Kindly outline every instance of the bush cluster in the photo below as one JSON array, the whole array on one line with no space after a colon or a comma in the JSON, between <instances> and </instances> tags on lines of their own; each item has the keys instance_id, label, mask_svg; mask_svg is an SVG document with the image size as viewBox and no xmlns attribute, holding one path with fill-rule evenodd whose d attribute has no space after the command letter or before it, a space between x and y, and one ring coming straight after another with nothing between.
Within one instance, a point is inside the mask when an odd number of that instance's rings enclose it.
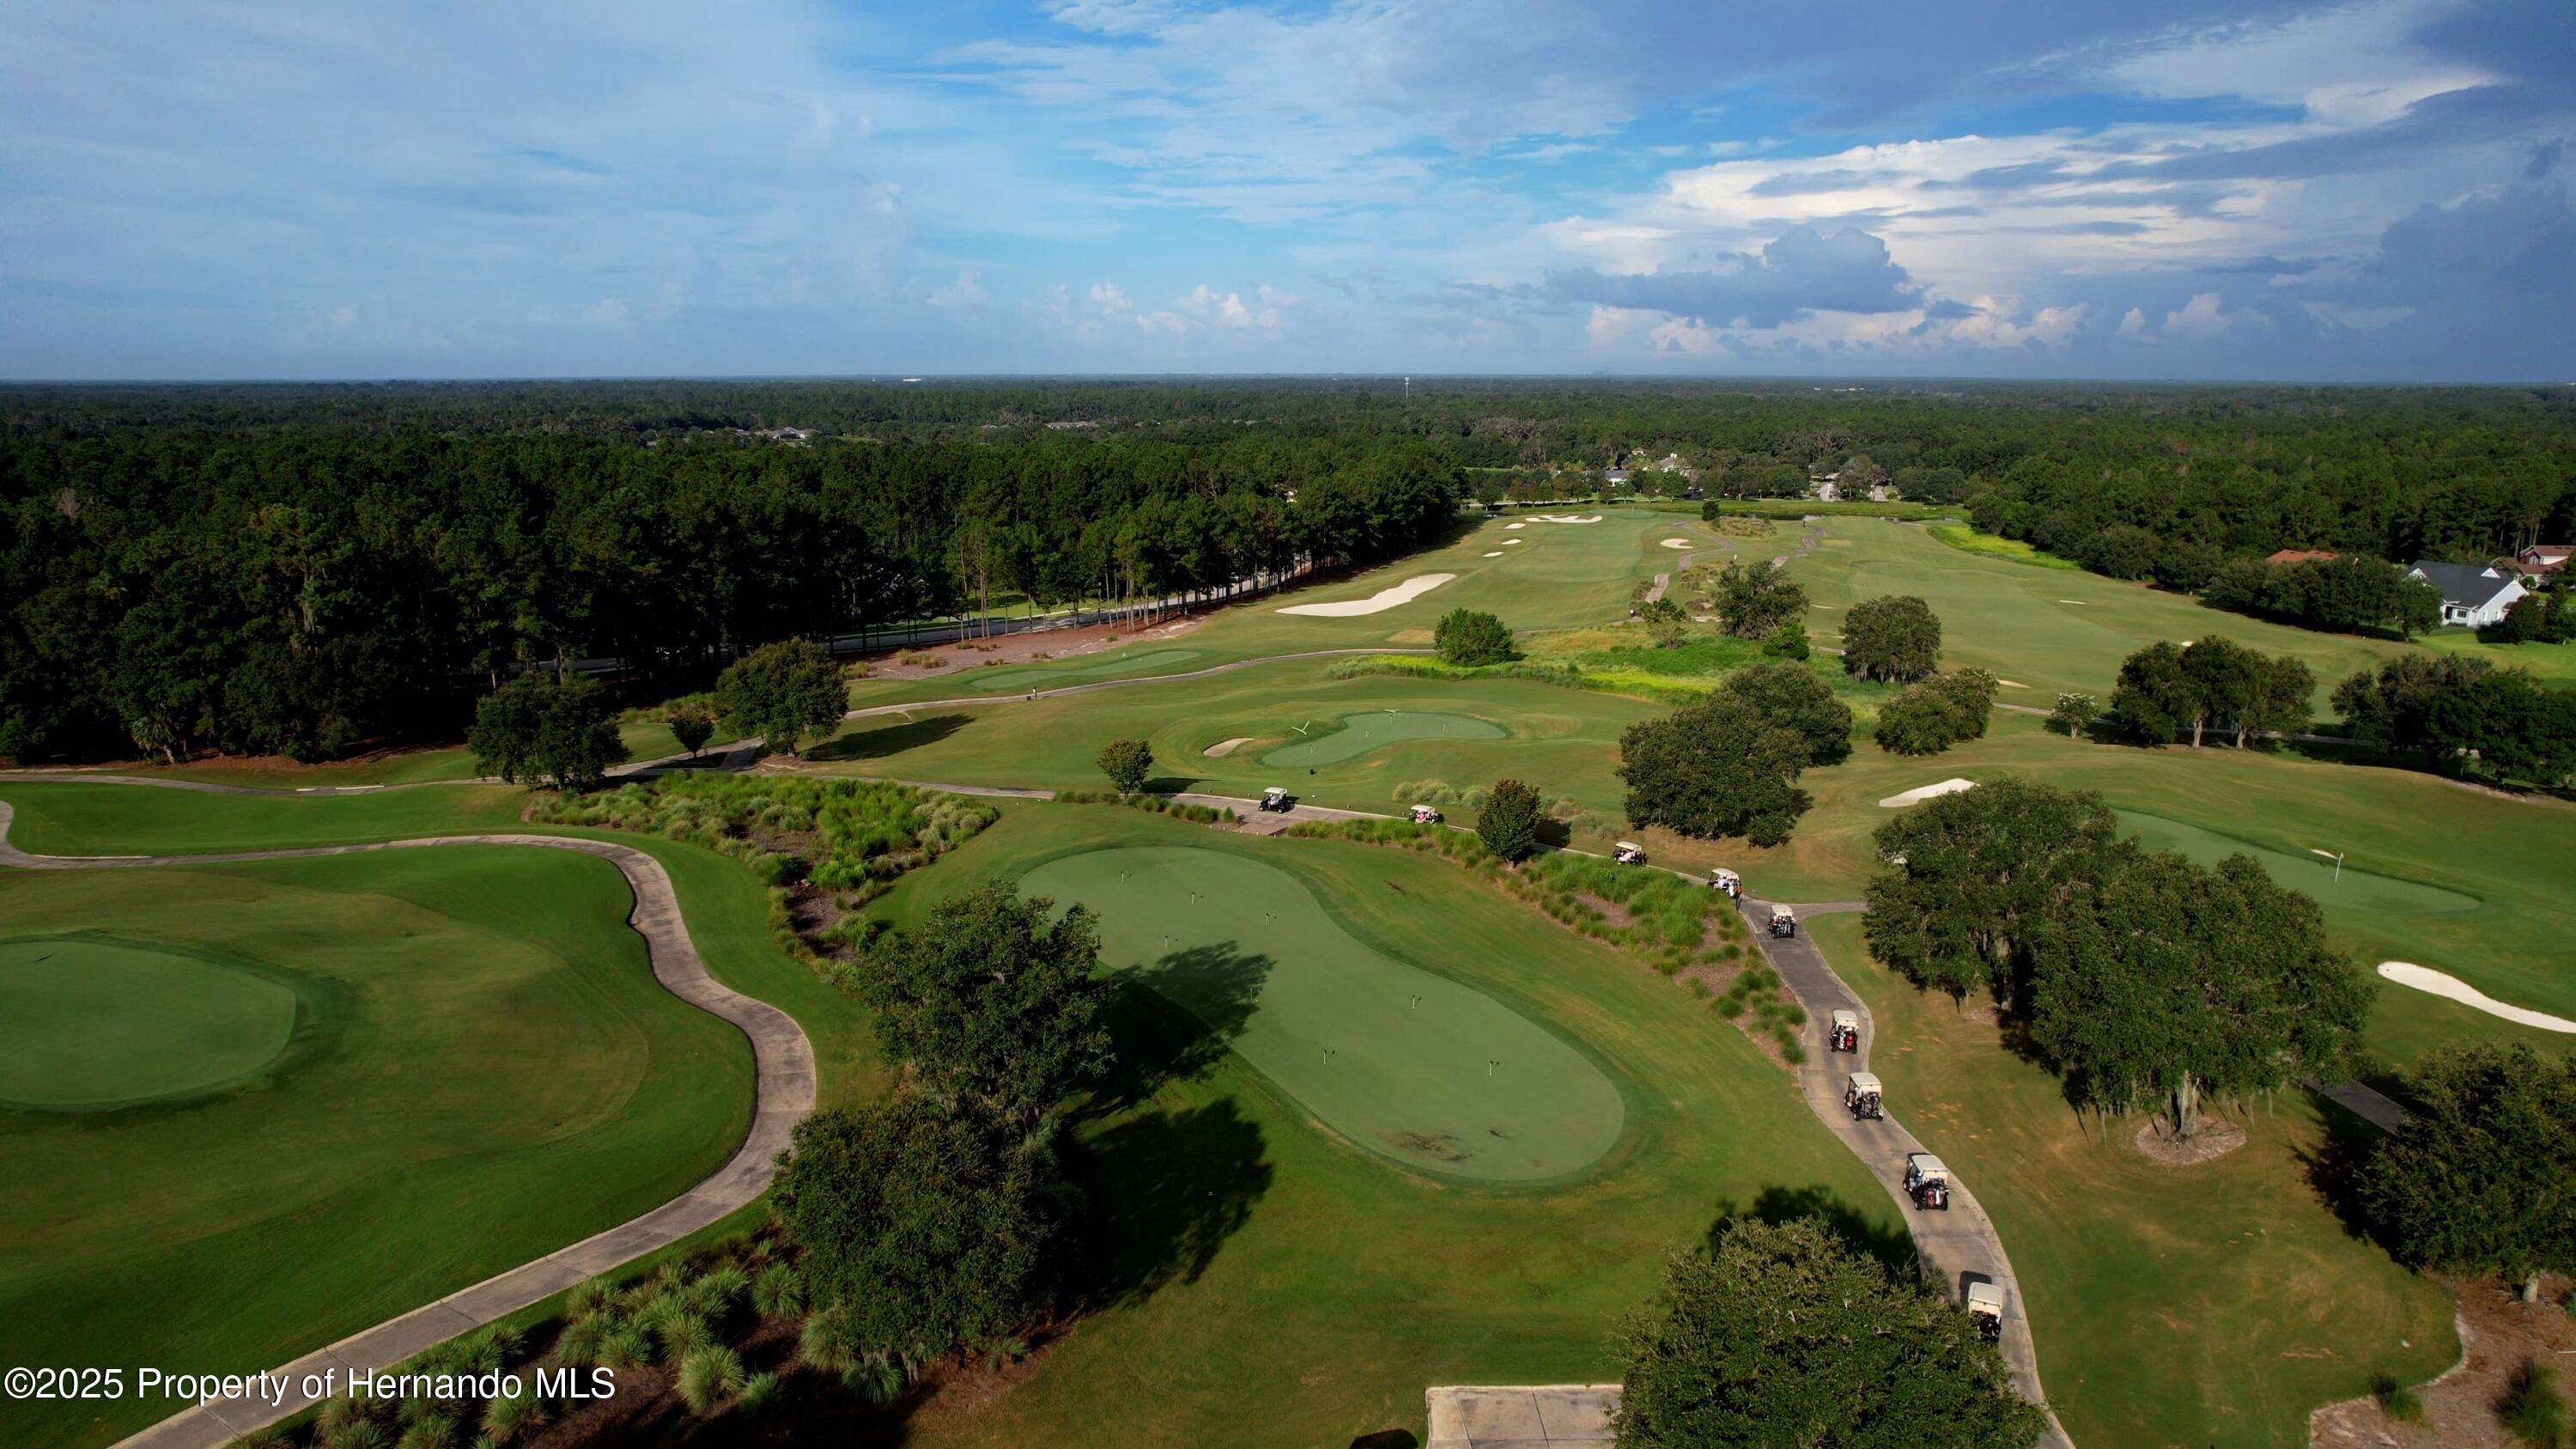
<instances>
[{"instance_id":1,"label":"bush cluster","mask_svg":"<svg viewBox=\"0 0 2576 1449\"><path fill-rule=\"evenodd\" d=\"M1484 787L1454 787L1444 780L1435 777L1402 782L1391 791L1391 798L1395 803L1407 806L1418 803L1460 808L1471 811L1482 811L1489 797Z\"/></svg>"},{"instance_id":2,"label":"bush cluster","mask_svg":"<svg viewBox=\"0 0 2576 1449\"><path fill-rule=\"evenodd\" d=\"M969 840L997 817L992 806L889 782L677 771L648 783L628 783L615 791L541 801L535 818L546 823L602 827L654 834L746 859L771 886L799 877L820 890L857 892L864 900L880 893L895 878Z\"/></svg>"},{"instance_id":3,"label":"bush cluster","mask_svg":"<svg viewBox=\"0 0 2576 1449\"><path fill-rule=\"evenodd\" d=\"M1119 805L1149 813L1167 815L1195 823L1218 824L1233 819L1232 812L1220 808L1203 806L1148 794L1124 794L1100 791L1061 791L1053 797L1057 803Z\"/></svg>"}]
</instances>

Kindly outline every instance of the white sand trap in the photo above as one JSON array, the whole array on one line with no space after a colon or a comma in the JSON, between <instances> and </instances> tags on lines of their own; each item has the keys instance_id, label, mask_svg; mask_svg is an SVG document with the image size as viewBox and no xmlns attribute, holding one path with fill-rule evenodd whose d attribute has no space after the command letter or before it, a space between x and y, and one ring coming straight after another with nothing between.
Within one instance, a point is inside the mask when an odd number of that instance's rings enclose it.
<instances>
[{"instance_id":1,"label":"white sand trap","mask_svg":"<svg viewBox=\"0 0 2576 1449\"><path fill-rule=\"evenodd\" d=\"M1505 546L1513 546L1521 544L1526 540L1519 539L1503 540Z\"/></svg>"},{"instance_id":2,"label":"white sand trap","mask_svg":"<svg viewBox=\"0 0 2576 1449\"><path fill-rule=\"evenodd\" d=\"M2518 1024L2555 1032L2576 1033L2576 1021L2546 1013L2502 1003L2448 973L2407 962L2385 961L2376 967L2381 976L2400 984L2457 1001L2483 1012Z\"/></svg>"},{"instance_id":3,"label":"white sand trap","mask_svg":"<svg viewBox=\"0 0 2576 1449\"><path fill-rule=\"evenodd\" d=\"M2088 601L2069 599L2059 599L2055 601L2061 604L2084 606Z\"/></svg>"},{"instance_id":4,"label":"white sand trap","mask_svg":"<svg viewBox=\"0 0 2576 1449\"><path fill-rule=\"evenodd\" d=\"M2024 683L2007 679L1998 679L1998 684L2002 687L2018 689L2026 689L2031 687Z\"/></svg>"},{"instance_id":5,"label":"white sand trap","mask_svg":"<svg viewBox=\"0 0 2576 1449\"><path fill-rule=\"evenodd\" d=\"M1518 530L1526 527L1525 521L1514 521L1506 525L1506 530Z\"/></svg>"},{"instance_id":6,"label":"white sand trap","mask_svg":"<svg viewBox=\"0 0 2576 1449\"><path fill-rule=\"evenodd\" d=\"M1566 524L1588 524L1603 521L1603 515L1575 516L1534 515L1528 521L1532 522Z\"/></svg>"},{"instance_id":7,"label":"white sand trap","mask_svg":"<svg viewBox=\"0 0 2576 1449\"><path fill-rule=\"evenodd\" d=\"M1877 803L1884 808L1901 808L1933 798L1974 789L1977 782L1962 778L1952 778L1940 782L1906 791L1881 799Z\"/></svg>"},{"instance_id":8,"label":"white sand trap","mask_svg":"<svg viewBox=\"0 0 2576 1449\"><path fill-rule=\"evenodd\" d=\"M1692 541L1685 538L1668 538L1661 541L1662 546L1675 549L1687 549L1693 547Z\"/></svg>"},{"instance_id":9,"label":"white sand trap","mask_svg":"<svg viewBox=\"0 0 2576 1449\"><path fill-rule=\"evenodd\" d=\"M1497 558L1503 556L1499 550L1482 553L1481 557L1486 558Z\"/></svg>"},{"instance_id":10,"label":"white sand trap","mask_svg":"<svg viewBox=\"0 0 2576 1449\"><path fill-rule=\"evenodd\" d=\"M1234 737L1219 742L1206 748L1203 752L1204 756L1213 758L1227 755L1243 744L1249 743L1254 737Z\"/></svg>"},{"instance_id":11,"label":"white sand trap","mask_svg":"<svg viewBox=\"0 0 2576 1449\"><path fill-rule=\"evenodd\" d=\"M1436 573L1416 576L1362 600L1285 606L1276 611L1283 614L1334 617L1362 616L1384 611L1404 604L1455 578L1454 574Z\"/></svg>"}]
</instances>

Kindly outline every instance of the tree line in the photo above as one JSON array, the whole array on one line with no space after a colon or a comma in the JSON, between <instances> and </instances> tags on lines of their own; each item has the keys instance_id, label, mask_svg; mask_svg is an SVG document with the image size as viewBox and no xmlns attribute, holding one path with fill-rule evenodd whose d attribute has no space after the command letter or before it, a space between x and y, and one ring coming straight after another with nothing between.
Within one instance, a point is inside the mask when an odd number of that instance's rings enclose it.
<instances>
[{"instance_id":1,"label":"tree line","mask_svg":"<svg viewBox=\"0 0 2576 1449\"><path fill-rule=\"evenodd\" d=\"M216 750L324 759L369 742L457 732L477 697L525 670L609 657L655 678L690 676L764 642L949 615L1009 592L1040 608L1080 598L1167 599L1308 563L1371 563L1422 546L1450 523L1458 493L1455 467L1422 448L1233 439L1223 448L1072 441L808 449L705 439L650 446L562 434L244 436L169 432L0 442L0 753L20 760Z\"/></svg>"}]
</instances>

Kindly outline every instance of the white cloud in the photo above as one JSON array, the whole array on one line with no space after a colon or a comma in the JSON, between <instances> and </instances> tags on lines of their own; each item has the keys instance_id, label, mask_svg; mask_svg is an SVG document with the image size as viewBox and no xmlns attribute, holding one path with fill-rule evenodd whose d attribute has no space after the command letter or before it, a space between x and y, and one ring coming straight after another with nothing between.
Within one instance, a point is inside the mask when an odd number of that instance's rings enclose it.
<instances>
[{"instance_id":1,"label":"white cloud","mask_svg":"<svg viewBox=\"0 0 2576 1449\"><path fill-rule=\"evenodd\" d=\"M2195 294L2182 309L2167 312L2160 330L2163 336L2197 340L2203 340L2217 336L2229 329L2235 319L2223 313L2219 294L2212 292Z\"/></svg>"}]
</instances>

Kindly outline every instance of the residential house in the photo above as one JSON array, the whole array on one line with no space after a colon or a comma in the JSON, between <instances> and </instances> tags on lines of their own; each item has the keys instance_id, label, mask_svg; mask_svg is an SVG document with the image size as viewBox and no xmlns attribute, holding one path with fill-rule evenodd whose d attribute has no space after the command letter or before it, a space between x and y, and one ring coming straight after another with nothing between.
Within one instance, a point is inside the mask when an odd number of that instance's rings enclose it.
<instances>
[{"instance_id":1,"label":"residential house","mask_svg":"<svg viewBox=\"0 0 2576 1449\"><path fill-rule=\"evenodd\" d=\"M2442 591L2441 624L2485 629L2501 622L2508 607L2528 592L2521 578L2511 571L2489 564L2458 564L2420 560L2409 570L2410 576L2432 583Z\"/></svg>"},{"instance_id":2,"label":"residential house","mask_svg":"<svg viewBox=\"0 0 2576 1449\"><path fill-rule=\"evenodd\" d=\"M2535 544L2524 547L2513 556L2511 561L2522 573L2535 578L2547 578L2569 568L2576 559L2576 545L2564 544Z\"/></svg>"}]
</instances>

